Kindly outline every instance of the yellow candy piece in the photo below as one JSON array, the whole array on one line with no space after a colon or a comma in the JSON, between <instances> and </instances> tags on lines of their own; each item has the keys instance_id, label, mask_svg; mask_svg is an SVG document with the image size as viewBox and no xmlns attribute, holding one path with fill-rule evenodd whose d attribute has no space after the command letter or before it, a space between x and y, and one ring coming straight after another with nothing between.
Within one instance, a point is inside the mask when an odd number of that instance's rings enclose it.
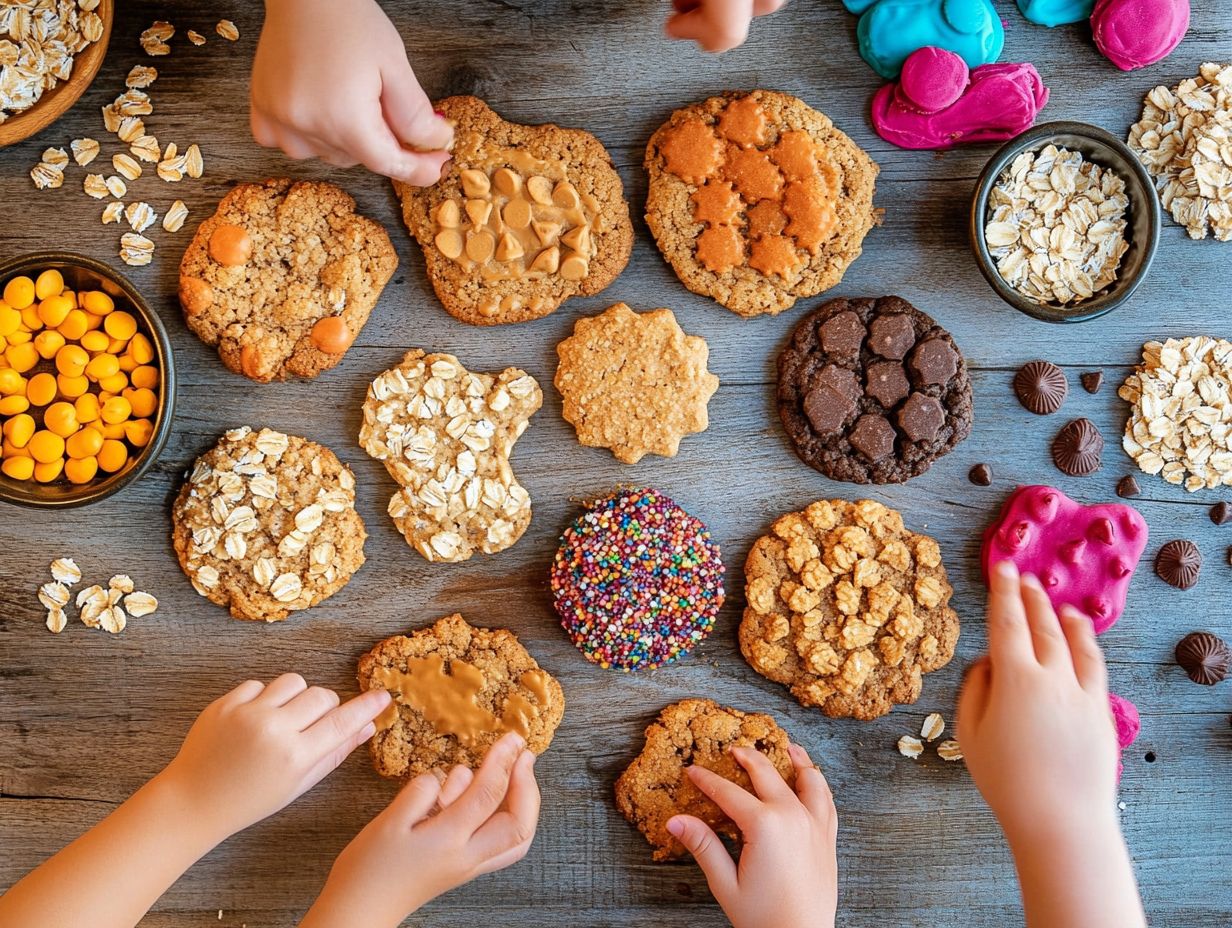
<instances>
[{"instance_id":1,"label":"yellow candy piece","mask_svg":"<svg viewBox=\"0 0 1232 928\"><path fill-rule=\"evenodd\" d=\"M114 473L123 468L128 458L128 451L123 441L109 439L104 441L103 445L97 457L99 468L108 473Z\"/></svg>"},{"instance_id":2,"label":"yellow candy piece","mask_svg":"<svg viewBox=\"0 0 1232 928\"><path fill-rule=\"evenodd\" d=\"M48 430L39 430L30 439L27 447L34 460L40 463L49 463L63 457L65 449L65 442L64 438Z\"/></svg>"},{"instance_id":3,"label":"yellow candy piece","mask_svg":"<svg viewBox=\"0 0 1232 928\"><path fill-rule=\"evenodd\" d=\"M105 316L114 310L114 302L109 295L101 291L88 291L81 294L80 299L81 307L91 313L100 316Z\"/></svg>"},{"instance_id":4,"label":"yellow candy piece","mask_svg":"<svg viewBox=\"0 0 1232 928\"><path fill-rule=\"evenodd\" d=\"M5 350L5 357L8 365L19 373L23 374L33 369L39 363L39 354L32 343L12 345Z\"/></svg>"},{"instance_id":5,"label":"yellow candy piece","mask_svg":"<svg viewBox=\"0 0 1232 928\"><path fill-rule=\"evenodd\" d=\"M69 377L81 377L90 361L89 354L80 345L68 344L59 350L55 357L56 368L59 373Z\"/></svg>"},{"instance_id":6,"label":"yellow candy piece","mask_svg":"<svg viewBox=\"0 0 1232 928\"><path fill-rule=\"evenodd\" d=\"M97 474L99 467L96 457L89 456L79 459L70 459L64 463L64 471L65 475L71 483L78 485L89 483Z\"/></svg>"},{"instance_id":7,"label":"yellow candy piece","mask_svg":"<svg viewBox=\"0 0 1232 928\"><path fill-rule=\"evenodd\" d=\"M155 356L155 352L152 344L148 338L142 333L138 333L133 336L128 349L139 364L148 364L152 362Z\"/></svg>"},{"instance_id":8,"label":"yellow candy piece","mask_svg":"<svg viewBox=\"0 0 1232 928\"><path fill-rule=\"evenodd\" d=\"M18 331L22 323L21 312L18 310L4 303L0 303L0 337L7 337Z\"/></svg>"},{"instance_id":9,"label":"yellow candy piece","mask_svg":"<svg viewBox=\"0 0 1232 928\"><path fill-rule=\"evenodd\" d=\"M156 389L160 382L159 372L158 368L147 365L143 365L134 369L130 375L130 381L135 388Z\"/></svg>"},{"instance_id":10,"label":"yellow candy piece","mask_svg":"<svg viewBox=\"0 0 1232 928\"><path fill-rule=\"evenodd\" d=\"M153 435L153 424L148 418L133 419L125 424L125 436L130 443L136 447L146 447Z\"/></svg>"},{"instance_id":11,"label":"yellow candy piece","mask_svg":"<svg viewBox=\"0 0 1232 928\"><path fill-rule=\"evenodd\" d=\"M61 401L51 404L44 413L44 425L46 429L63 438L68 439L78 431L79 425L76 415L75 408L71 403Z\"/></svg>"},{"instance_id":12,"label":"yellow candy piece","mask_svg":"<svg viewBox=\"0 0 1232 928\"><path fill-rule=\"evenodd\" d=\"M72 309L65 320L56 330L68 341L78 341L89 329L88 315L80 309Z\"/></svg>"},{"instance_id":13,"label":"yellow candy piece","mask_svg":"<svg viewBox=\"0 0 1232 928\"><path fill-rule=\"evenodd\" d=\"M65 282L60 271L53 269L48 269L39 275L34 284L35 297L40 300L48 299L48 297L61 294L65 288Z\"/></svg>"},{"instance_id":14,"label":"yellow candy piece","mask_svg":"<svg viewBox=\"0 0 1232 928\"><path fill-rule=\"evenodd\" d=\"M45 360L49 360L55 357L56 353L66 344L66 339L59 332L52 330L46 330L41 332L34 338L33 343L38 354Z\"/></svg>"},{"instance_id":15,"label":"yellow candy piece","mask_svg":"<svg viewBox=\"0 0 1232 928\"><path fill-rule=\"evenodd\" d=\"M15 394L7 396L0 400L0 415L5 416L10 416L25 412L30 408L29 400L23 395Z\"/></svg>"},{"instance_id":16,"label":"yellow candy piece","mask_svg":"<svg viewBox=\"0 0 1232 928\"><path fill-rule=\"evenodd\" d=\"M6 342L6 347L30 343L33 337L31 333L23 328L7 337Z\"/></svg>"},{"instance_id":17,"label":"yellow candy piece","mask_svg":"<svg viewBox=\"0 0 1232 928\"><path fill-rule=\"evenodd\" d=\"M131 373L138 365L135 359L129 353L125 353L118 358L120 371L127 373Z\"/></svg>"},{"instance_id":18,"label":"yellow candy piece","mask_svg":"<svg viewBox=\"0 0 1232 928\"><path fill-rule=\"evenodd\" d=\"M89 330L100 330L102 325L103 316L83 310L86 315Z\"/></svg>"},{"instance_id":19,"label":"yellow candy piece","mask_svg":"<svg viewBox=\"0 0 1232 928\"><path fill-rule=\"evenodd\" d=\"M23 328L31 332L39 331L43 326L42 320L39 314L39 308L38 303L25 308L21 312Z\"/></svg>"},{"instance_id":20,"label":"yellow candy piece","mask_svg":"<svg viewBox=\"0 0 1232 928\"><path fill-rule=\"evenodd\" d=\"M126 350L127 342L123 339L115 338L111 338L107 350L110 353L118 356Z\"/></svg>"},{"instance_id":21,"label":"yellow candy piece","mask_svg":"<svg viewBox=\"0 0 1232 928\"><path fill-rule=\"evenodd\" d=\"M93 426L100 431L105 439L122 441L126 437L125 432L127 421L111 424L106 424L100 421Z\"/></svg>"},{"instance_id":22,"label":"yellow candy piece","mask_svg":"<svg viewBox=\"0 0 1232 928\"><path fill-rule=\"evenodd\" d=\"M114 395L119 394L130 385L127 376L122 372L118 372L110 377L101 379L99 382L100 389Z\"/></svg>"},{"instance_id":23,"label":"yellow candy piece","mask_svg":"<svg viewBox=\"0 0 1232 928\"><path fill-rule=\"evenodd\" d=\"M87 426L68 438L66 442L66 450L71 459L83 459L97 455L103 446L104 436L98 429Z\"/></svg>"},{"instance_id":24,"label":"yellow candy piece","mask_svg":"<svg viewBox=\"0 0 1232 928\"><path fill-rule=\"evenodd\" d=\"M129 400L122 396L113 396L103 404L101 414L102 421L107 424L115 424L124 422L132 416L133 408Z\"/></svg>"},{"instance_id":25,"label":"yellow candy piece","mask_svg":"<svg viewBox=\"0 0 1232 928\"><path fill-rule=\"evenodd\" d=\"M35 480L41 483L49 483L59 478L63 471L65 462L63 458L57 458L53 461L47 462L40 462L35 464L33 475Z\"/></svg>"},{"instance_id":26,"label":"yellow candy piece","mask_svg":"<svg viewBox=\"0 0 1232 928\"><path fill-rule=\"evenodd\" d=\"M119 372L119 361L114 355L104 353L98 355L89 361L85 369L85 374L89 379L97 381L113 376Z\"/></svg>"},{"instance_id":27,"label":"yellow candy piece","mask_svg":"<svg viewBox=\"0 0 1232 928\"><path fill-rule=\"evenodd\" d=\"M61 374L55 378L61 395L68 399L75 399L86 394L89 389L89 382L85 376L71 377Z\"/></svg>"},{"instance_id":28,"label":"yellow candy piece","mask_svg":"<svg viewBox=\"0 0 1232 928\"><path fill-rule=\"evenodd\" d=\"M4 302L16 309L23 310L33 304L36 298L35 284L28 276L18 276L9 281L5 286L3 292Z\"/></svg>"},{"instance_id":29,"label":"yellow candy piece","mask_svg":"<svg viewBox=\"0 0 1232 928\"><path fill-rule=\"evenodd\" d=\"M31 479L34 473L35 463L31 457L6 457L0 465L0 471L12 479L24 481Z\"/></svg>"},{"instance_id":30,"label":"yellow candy piece","mask_svg":"<svg viewBox=\"0 0 1232 928\"><path fill-rule=\"evenodd\" d=\"M46 372L42 372L31 377L26 387L26 397L33 406L46 406L55 400L58 389L58 384L55 376Z\"/></svg>"},{"instance_id":31,"label":"yellow candy piece","mask_svg":"<svg viewBox=\"0 0 1232 928\"><path fill-rule=\"evenodd\" d=\"M12 417L4 423L2 430L4 436L14 448L25 448L36 431L36 423L32 416L26 413L22 413Z\"/></svg>"},{"instance_id":32,"label":"yellow candy piece","mask_svg":"<svg viewBox=\"0 0 1232 928\"><path fill-rule=\"evenodd\" d=\"M137 334L138 328L136 319L130 314L124 311L114 311L107 315L103 325L104 329L111 338L126 342Z\"/></svg>"},{"instance_id":33,"label":"yellow candy piece","mask_svg":"<svg viewBox=\"0 0 1232 928\"><path fill-rule=\"evenodd\" d=\"M0 369L0 393L7 396L20 393L24 397L26 381L19 372L12 368L4 367Z\"/></svg>"},{"instance_id":34,"label":"yellow candy piece","mask_svg":"<svg viewBox=\"0 0 1232 928\"><path fill-rule=\"evenodd\" d=\"M130 402L132 416L138 418L144 418L152 416L156 411L158 404L157 396L152 390L143 388L125 390L122 396Z\"/></svg>"},{"instance_id":35,"label":"yellow candy piece","mask_svg":"<svg viewBox=\"0 0 1232 928\"><path fill-rule=\"evenodd\" d=\"M81 346L90 353L98 353L105 352L110 342L109 338L105 333L95 330L86 332L81 338L80 341Z\"/></svg>"},{"instance_id":36,"label":"yellow candy piece","mask_svg":"<svg viewBox=\"0 0 1232 928\"><path fill-rule=\"evenodd\" d=\"M73 299L60 295L56 295L45 299L39 304L38 315L44 325L53 328L58 326L64 322L68 315L74 308Z\"/></svg>"},{"instance_id":37,"label":"yellow candy piece","mask_svg":"<svg viewBox=\"0 0 1232 928\"><path fill-rule=\"evenodd\" d=\"M86 393L77 398L74 404L77 420L83 424L97 421L100 417L101 409L98 399L94 394Z\"/></svg>"}]
</instances>

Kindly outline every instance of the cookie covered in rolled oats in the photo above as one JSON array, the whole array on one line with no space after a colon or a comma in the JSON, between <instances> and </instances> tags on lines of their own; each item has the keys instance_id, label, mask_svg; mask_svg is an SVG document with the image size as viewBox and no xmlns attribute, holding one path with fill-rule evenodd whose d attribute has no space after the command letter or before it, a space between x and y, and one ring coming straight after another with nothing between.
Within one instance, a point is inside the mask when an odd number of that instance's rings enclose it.
<instances>
[{"instance_id":1,"label":"cookie covered in rolled oats","mask_svg":"<svg viewBox=\"0 0 1232 928\"><path fill-rule=\"evenodd\" d=\"M436 110L455 125L455 143L443 177L431 187L414 187L393 181L407 228L423 249L428 276L448 313L473 326L527 321L545 316L573 295L596 295L610 284L627 265L634 234L621 181L603 144L590 133L549 124L532 126L506 122L485 103L474 96L454 96L435 103Z\"/></svg>"},{"instance_id":2,"label":"cookie covered in rolled oats","mask_svg":"<svg viewBox=\"0 0 1232 928\"><path fill-rule=\"evenodd\" d=\"M172 543L182 568L200 595L229 608L234 618L268 622L285 620L292 612L308 608L339 591L364 562L365 527L355 508L354 474L329 449L308 440L267 429L256 431L243 426L226 432L215 446L196 460L172 508Z\"/></svg>"},{"instance_id":3,"label":"cookie covered in rolled oats","mask_svg":"<svg viewBox=\"0 0 1232 928\"><path fill-rule=\"evenodd\" d=\"M949 604L952 593L936 540L907 530L899 513L873 501L821 500L775 521L769 533L756 541L746 561L747 603L739 633L741 650L752 667L768 679L787 685L801 705L818 707L828 716L869 720L885 714L896 704L915 702L922 690L922 675L943 668L951 660L959 634L959 618Z\"/></svg>"},{"instance_id":4,"label":"cookie covered in rolled oats","mask_svg":"<svg viewBox=\"0 0 1232 928\"><path fill-rule=\"evenodd\" d=\"M346 192L331 184L281 179L237 186L222 199L215 213L200 224L180 263L179 297L188 327L207 344L215 347L227 368L260 383L284 379L290 375L311 378L335 366L356 338L397 266L397 256L382 226L356 213L356 203Z\"/></svg>"},{"instance_id":5,"label":"cookie covered in rolled oats","mask_svg":"<svg viewBox=\"0 0 1232 928\"><path fill-rule=\"evenodd\" d=\"M401 488L391 499L387 511L410 545L429 561L460 562L479 552L490 554L509 548L523 535L531 520L531 497L514 476L509 459L515 444L542 403L542 392L534 377L515 367L494 374L468 372L455 356L412 349L397 366L380 374L369 386L358 443L370 455L383 463Z\"/></svg>"},{"instance_id":6,"label":"cookie covered in rolled oats","mask_svg":"<svg viewBox=\"0 0 1232 928\"><path fill-rule=\"evenodd\" d=\"M708 428L707 403L719 386L719 379L707 370L708 346L702 338L685 334L668 308L635 314L625 303L615 304L599 316L579 318L572 334L557 346L559 364L554 383L563 398L563 418L575 427L580 443L588 447L608 447L619 461L632 465L648 453L674 457L683 436Z\"/></svg>"}]
</instances>

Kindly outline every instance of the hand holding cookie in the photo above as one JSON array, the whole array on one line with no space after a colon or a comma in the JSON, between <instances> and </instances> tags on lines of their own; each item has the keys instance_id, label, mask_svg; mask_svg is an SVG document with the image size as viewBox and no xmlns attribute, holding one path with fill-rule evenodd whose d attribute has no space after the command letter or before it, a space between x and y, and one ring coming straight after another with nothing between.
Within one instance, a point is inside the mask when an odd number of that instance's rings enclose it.
<instances>
[{"instance_id":1,"label":"hand holding cookie","mask_svg":"<svg viewBox=\"0 0 1232 928\"><path fill-rule=\"evenodd\" d=\"M718 903L735 928L773 925L777 928L825 928L834 924L837 901L837 816L829 786L804 749L793 743L788 750L796 773L794 792L771 762L755 748L733 747L731 754L751 778L753 793L704 767L692 766L686 771L693 784L720 807L740 829L745 845L737 865L713 830L696 816L678 815L669 820L667 828L696 858Z\"/></svg>"},{"instance_id":2,"label":"hand holding cookie","mask_svg":"<svg viewBox=\"0 0 1232 928\"><path fill-rule=\"evenodd\" d=\"M787 0L673 0L675 11L667 21L665 31L670 38L696 41L705 52L719 53L736 48L746 41L752 18L776 12Z\"/></svg>"},{"instance_id":3,"label":"hand holding cookie","mask_svg":"<svg viewBox=\"0 0 1232 928\"><path fill-rule=\"evenodd\" d=\"M436 114L410 66L401 36L374 0L270 0L254 63L251 84L251 127L258 144L280 148L295 160L316 157L346 169L360 163L375 172L419 187L437 182L454 136L451 124Z\"/></svg>"}]
</instances>

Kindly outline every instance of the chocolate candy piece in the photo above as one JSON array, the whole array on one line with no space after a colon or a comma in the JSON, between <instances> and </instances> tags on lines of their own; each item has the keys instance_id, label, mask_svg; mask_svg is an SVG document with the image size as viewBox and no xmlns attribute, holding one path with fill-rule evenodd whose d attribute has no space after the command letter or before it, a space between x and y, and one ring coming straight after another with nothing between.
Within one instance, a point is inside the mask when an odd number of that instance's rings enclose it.
<instances>
[{"instance_id":1,"label":"chocolate candy piece","mask_svg":"<svg viewBox=\"0 0 1232 928\"><path fill-rule=\"evenodd\" d=\"M1179 539L1167 542L1157 554L1154 565L1157 575L1165 582L1174 587L1184 590L1192 588L1197 582L1202 564L1201 552L1191 540Z\"/></svg>"},{"instance_id":2,"label":"chocolate candy piece","mask_svg":"<svg viewBox=\"0 0 1232 928\"><path fill-rule=\"evenodd\" d=\"M969 481L974 485L986 487L991 484L993 476L992 468L987 463L978 463L971 468L968 474Z\"/></svg>"},{"instance_id":3,"label":"chocolate candy piece","mask_svg":"<svg viewBox=\"0 0 1232 928\"><path fill-rule=\"evenodd\" d=\"M898 424L912 442L923 442L935 439L945 420L944 410L939 401L932 397L919 393L913 393L898 413Z\"/></svg>"},{"instance_id":4,"label":"chocolate candy piece","mask_svg":"<svg viewBox=\"0 0 1232 928\"><path fill-rule=\"evenodd\" d=\"M1116 492L1119 497L1126 498L1131 498L1140 495L1140 488L1134 476L1128 475L1120 479L1116 487Z\"/></svg>"},{"instance_id":5,"label":"chocolate candy piece","mask_svg":"<svg viewBox=\"0 0 1232 928\"><path fill-rule=\"evenodd\" d=\"M828 386L821 386L809 392L806 396L803 404L804 412L813 428L821 435L829 435L839 432L856 408L854 403L841 393Z\"/></svg>"},{"instance_id":6,"label":"chocolate candy piece","mask_svg":"<svg viewBox=\"0 0 1232 928\"><path fill-rule=\"evenodd\" d=\"M847 311L839 313L824 322L820 328L820 337L823 350L836 357L853 359L858 357L867 331L856 312Z\"/></svg>"},{"instance_id":7,"label":"chocolate candy piece","mask_svg":"<svg viewBox=\"0 0 1232 928\"><path fill-rule=\"evenodd\" d=\"M914 326L910 317L903 314L876 317L871 323L869 345L872 350L882 357L894 360L902 360L914 344L916 339Z\"/></svg>"},{"instance_id":8,"label":"chocolate candy piece","mask_svg":"<svg viewBox=\"0 0 1232 928\"><path fill-rule=\"evenodd\" d=\"M1061 368L1047 361L1037 360L1024 365L1015 375L1013 382L1013 388L1021 404L1031 412L1041 415L1052 414L1059 410L1067 397L1068 387L1066 376Z\"/></svg>"},{"instance_id":9,"label":"chocolate candy piece","mask_svg":"<svg viewBox=\"0 0 1232 928\"><path fill-rule=\"evenodd\" d=\"M910 393L910 386L905 370L900 362L892 360L872 363L867 370L867 384L864 392L889 410Z\"/></svg>"},{"instance_id":10,"label":"chocolate candy piece","mask_svg":"<svg viewBox=\"0 0 1232 928\"><path fill-rule=\"evenodd\" d=\"M1227 677L1232 659L1232 653L1224 640L1210 632L1191 632L1179 641L1175 649L1175 659L1193 682L1203 685L1213 685L1223 681Z\"/></svg>"},{"instance_id":11,"label":"chocolate candy piece","mask_svg":"<svg viewBox=\"0 0 1232 928\"><path fill-rule=\"evenodd\" d=\"M1057 468L1069 476L1087 476L1096 472L1101 467L1101 454L1104 447L1104 441L1100 432L1091 419L1080 418L1070 422L1058 433L1051 446L1052 457Z\"/></svg>"},{"instance_id":12,"label":"chocolate candy piece","mask_svg":"<svg viewBox=\"0 0 1232 928\"><path fill-rule=\"evenodd\" d=\"M912 354L910 361L911 368L920 379L922 385L944 385L956 374L958 365L958 354L944 338L930 338L918 344Z\"/></svg>"},{"instance_id":13,"label":"chocolate candy piece","mask_svg":"<svg viewBox=\"0 0 1232 928\"><path fill-rule=\"evenodd\" d=\"M1221 526L1232 520L1232 507L1226 501L1222 501L1212 506L1209 512L1210 519L1216 526Z\"/></svg>"},{"instance_id":14,"label":"chocolate candy piece","mask_svg":"<svg viewBox=\"0 0 1232 928\"><path fill-rule=\"evenodd\" d=\"M1080 374L1080 381L1085 391L1090 394L1096 394L1102 387L1104 376L1102 371L1093 371Z\"/></svg>"},{"instance_id":15,"label":"chocolate candy piece","mask_svg":"<svg viewBox=\"0 0 1232 928\"><path fill-rule=\"evenodd\" d=\"M874 414L864 414L856 423L850 435L850 444L871 461L881 460L893 453L895 437L894 429L885 418Z\"/></svg>"}]
</instances>

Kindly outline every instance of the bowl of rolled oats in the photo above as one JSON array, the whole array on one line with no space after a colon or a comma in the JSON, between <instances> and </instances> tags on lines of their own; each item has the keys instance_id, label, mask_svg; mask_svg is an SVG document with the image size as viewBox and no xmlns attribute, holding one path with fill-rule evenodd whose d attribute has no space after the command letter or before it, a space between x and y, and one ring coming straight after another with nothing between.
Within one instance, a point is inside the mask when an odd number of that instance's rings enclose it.
<instances>
[{"instance_id":1,"label":"bowl of rolled oats","mask_svg":"<svg viewBox=\"0 0 1232 928\"><path fill-rule=\"evenodd\" d=\"M0 5L0 147L15 143L35 134L54 122L78 100L95 78L105 56L112 26L115 0L4 0Z\"/></svg>"},{"instance_id":2,"label":"bowl of rolled oats","mask_svg":"<svg viewBox=\"0 0 1232 928\"><path fill-rule=\"evenodd\" d=\"M970 215L970 242L981 272L998 295L1017 310L1043 321L1065 323L1085 321L1099 317L1125 303L1145 279L1157 250L1160 234L1160 206L1150 174L1124 142L1098 127L1076 122L1052 122L1032 128L1004 145L990 160L978 179Z\"/></svg>"}]
</instances>

